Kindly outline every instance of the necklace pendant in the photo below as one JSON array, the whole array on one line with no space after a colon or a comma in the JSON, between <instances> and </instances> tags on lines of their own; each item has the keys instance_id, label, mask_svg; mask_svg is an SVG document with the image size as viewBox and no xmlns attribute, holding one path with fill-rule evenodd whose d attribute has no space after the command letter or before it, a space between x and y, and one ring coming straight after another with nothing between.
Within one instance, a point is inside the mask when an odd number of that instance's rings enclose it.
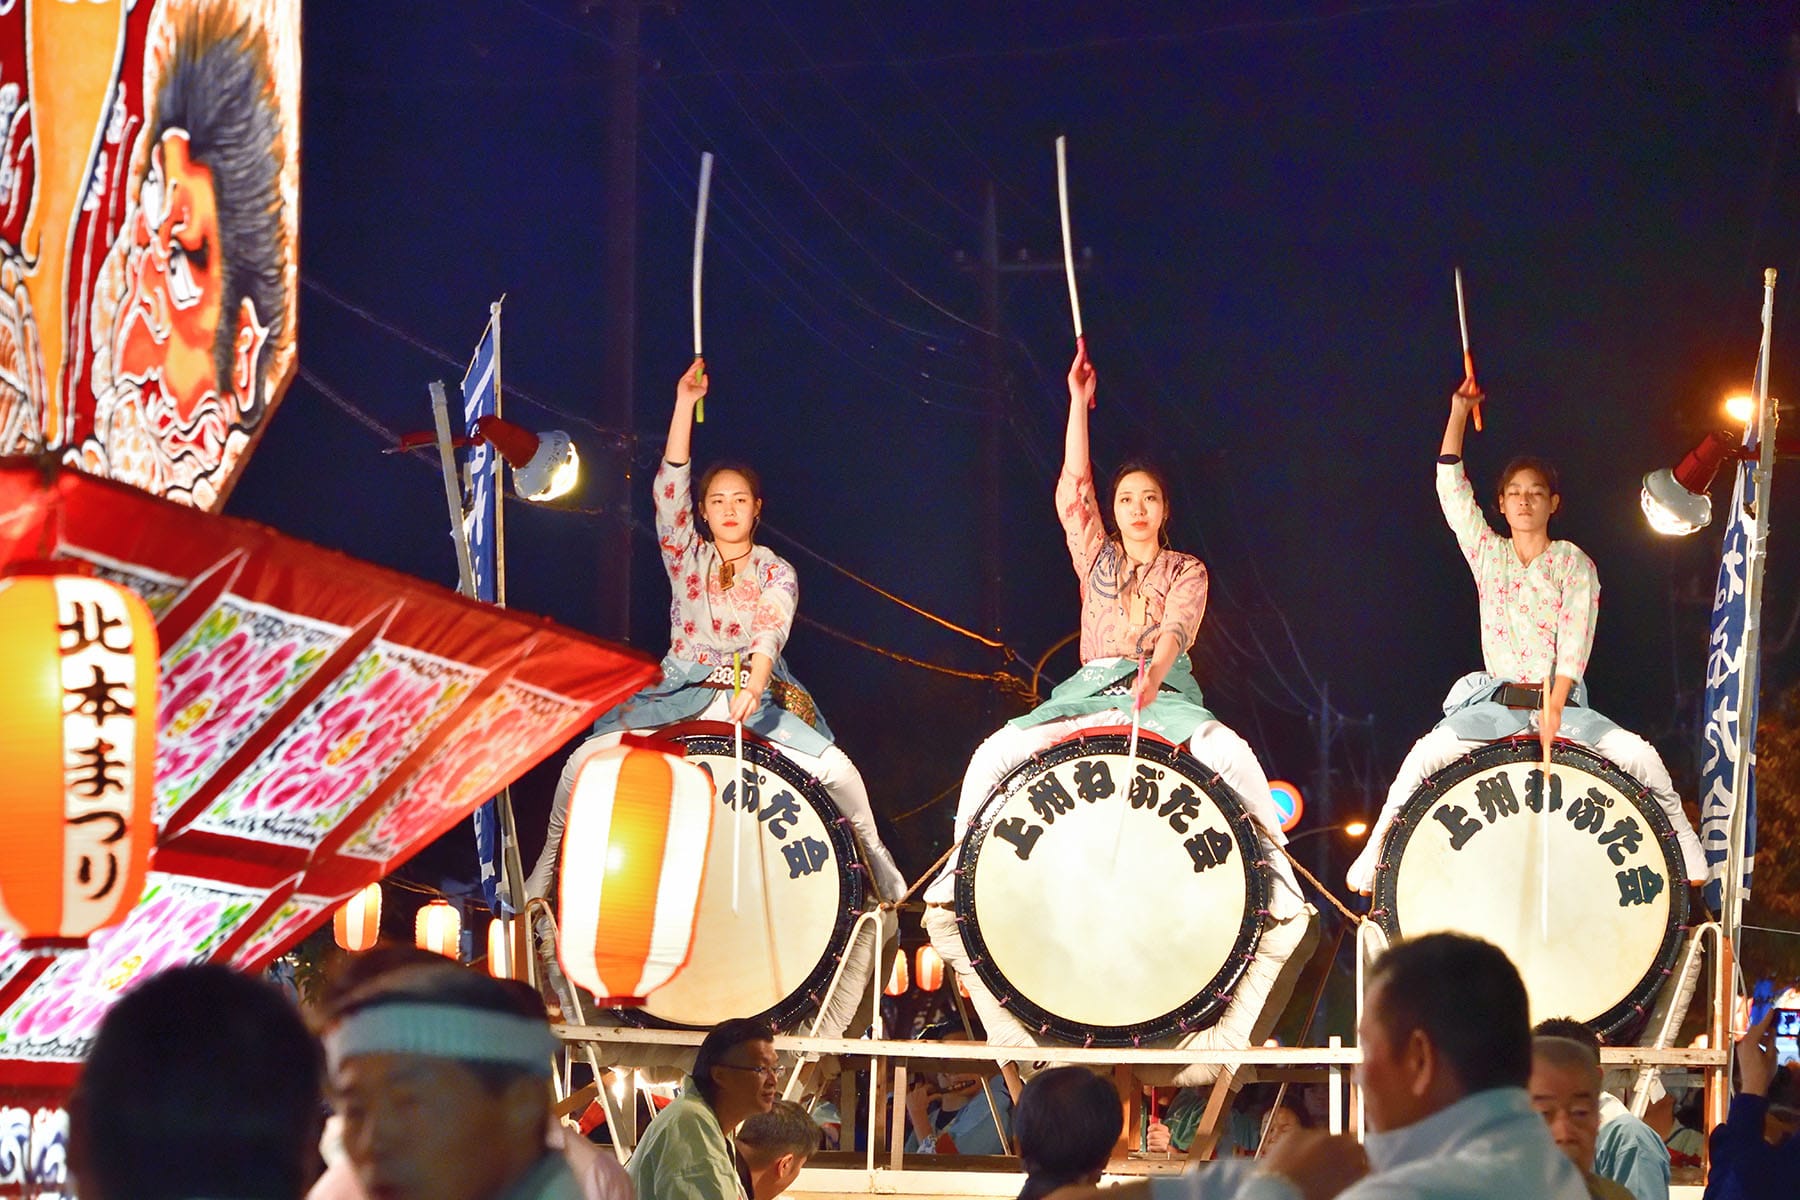
<instances>
[{"instance_id":1,"label":"necklace pendant","mask_svg":"<svg viewBox=\"0 0 1800 1200\"><path fill-rule=\"evenodd\" d=\"M732 562L724 562L720 570L720 585L722 590L727 591L731 590L735 579L735 568Z\"/></svg>"}]
</instances>

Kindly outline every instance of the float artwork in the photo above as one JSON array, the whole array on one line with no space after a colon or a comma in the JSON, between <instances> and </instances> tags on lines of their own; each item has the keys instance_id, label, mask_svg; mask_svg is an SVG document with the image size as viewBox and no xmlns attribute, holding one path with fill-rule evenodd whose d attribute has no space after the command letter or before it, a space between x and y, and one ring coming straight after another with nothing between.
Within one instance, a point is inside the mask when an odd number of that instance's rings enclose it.
<instances>
[{"instance_id":1,"label":"float artwork","mask_svg":"<svg viewBox=\"0 0 1800 1200\"><path fill-rule=\"evenodd\" d=\"M96 0L87 3L13 3L0 12L0 454L56 451L70 464L200 508L217 509L280 398L296 358L299 48L299 0Z\"/></svg>"}]
</instances>

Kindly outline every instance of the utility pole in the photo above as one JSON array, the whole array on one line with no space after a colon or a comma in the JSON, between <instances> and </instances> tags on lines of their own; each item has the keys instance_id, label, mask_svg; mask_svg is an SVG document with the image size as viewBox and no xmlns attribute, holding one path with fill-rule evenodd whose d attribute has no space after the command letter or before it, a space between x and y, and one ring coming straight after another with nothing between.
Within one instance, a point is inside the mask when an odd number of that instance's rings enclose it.
<instances>
[{"instance_id":1,"label":"utility pole","mask_svg":"<svg viewBox=\"0 0 1800 1200\"><path fill-rule=\"evenodd\" d=\"M1001 641L1003 622L1003 542L1002 433L1006 423L1005 402L1007 383L1000 286L1001 275L1063 273L1061 260L1035 261L1022 254L1016 262L1000 262L996 187L991 181L985 187L980 260L973 264L962 262L964 269L974 271L981 294L981 323L987 334L984 372L987 401L982 438L981 598L980 605L982 633ZM990 691L984 703L984 715L990 723L998 717L998 697Z\"/></svg>"},{"instance_id":2,"label":"utility pole","mask_svg":"<svg viewBox=\"0 0 1800 1200\"><path fill-rule=\"evenodd\" d=\"M635 441L634 407L636 327L638 99L640 0L610 0L608 71L608 111L604 143L601 376L601 425L619 432L621 440L608 503L614 518L601 526L598 632L603 636L623 641L630 637L632 540L631 517L635 488L633 476Z\"/></svg>"}]
</instances>

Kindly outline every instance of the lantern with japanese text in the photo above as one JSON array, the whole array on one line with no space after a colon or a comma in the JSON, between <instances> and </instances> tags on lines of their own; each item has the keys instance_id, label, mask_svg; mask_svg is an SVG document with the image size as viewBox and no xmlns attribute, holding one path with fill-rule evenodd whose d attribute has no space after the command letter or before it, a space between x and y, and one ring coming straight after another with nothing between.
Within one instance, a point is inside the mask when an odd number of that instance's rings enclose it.
<instances>
[{"instance_id":1,"label":"lantern with japanese text","mask_svg":"<svg viewBox=\"0 0 1800 1200\"><path fill-rule=\"evenodd\" d=\"M379 882L374 882L355 893L335 912L333 922L334 939L339 947L350 952L361 952L369 949L379 940L382 894Z\"/></svg>"},{"instance_id":2,"label":"lantern with japanese text","mask_svg":"<svg viewBox=\"0 0 1800 1200\"><path fill-rule=\"evenodd\" d=\"M159 653L153 620L141 598L75 562L30 561L12 564L0 579L0 757L6 774L6 852L0 856L0 927L17 934L25 950L50 952L83 947L91 933L123 920L142 895L155 832L152 821Z\"/></svg>"},{"instance_id":3,"label":"lantern with japanese text","mask_svg":"<svg viewBox=\"0 0 1800 1200\"><path fill-rule=\"evenodd\" d=\"M936 992L942 987L944 971L942 959L935 947L927 944L919 947L916 953L916 963L915 976L918 988L924 992Z\"/></svg>"},{"instance_id":4,"label":"lantern with japanese text","mask_svg":"<svg viewBox=\"0 0 1800 1200\"><path fill-rule=\"evenodd\" d=\"M910 984L908 958L903 951L894 956L888 979L883 990L888 997L898 997L903 995L909 990Z\"/></svg>"},{"instance_id":5,"label":"lantern with japanese text","mask_svg":"<svg viewBox=\"0 0 1800 1200\"><path fill-rule=\"evenodd\" d=\"M416 945L420 948L453 959L460 959L461 920L459 911L446 900L436 899L422 907L418 912L415 923Z\"/></svg>"},{"instance_id":6,"label":"lantern with japanese text","mask_svg":"<svg viewBox=\"0 0 1800 1200\"><path fill-rule=\"evenodd\" d=\"M589 755L579 768L570 797L560 868L561 962L569 978L608 1005L635 1005L685 967L692 944L712 827L714 790L710 774L682 758L642 744L623 744Z\"/></svg>"}]
</instances>

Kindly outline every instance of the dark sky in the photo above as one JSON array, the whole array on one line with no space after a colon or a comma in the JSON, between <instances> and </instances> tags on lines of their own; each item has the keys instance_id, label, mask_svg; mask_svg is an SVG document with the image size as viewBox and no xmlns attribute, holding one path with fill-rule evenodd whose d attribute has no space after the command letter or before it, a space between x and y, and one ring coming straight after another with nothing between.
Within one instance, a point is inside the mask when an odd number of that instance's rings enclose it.
<instances>
[{"instance_id":1,"label":"dark sky","mask_svg":"<svg viewBox=\"0 0 1800 1200\"><path fill-rule=\"evenodd\" d=\"M1510 455L1538 451L1560 463L1566 496L1555 531L1597 559L1605 591L1589 681L1599 708L1657 741L1680 779L1690 768L1717 530L1675 543L1649 533L1636 509L1639 477L1684 452L1754 365L1763 266L1800 288L1800 175L1788 5L989 3L744 0L646 11L642 44L635 520L648 522L647 480L690 349L688 303L693 196L701 150L718 155L705 279L710 398L696 457L741 456L764 473L768 522L808 549L956 623L978 622L985 337L974 276L984 186L996 184L1003 257L1053 263L1059 253L1052 138L1068 134L1077 243L1093 252L1081 294L1101 389L1093 424L1099 471L1147 451L1174 473L1175 544L1208 559L1214 595L1196 656L1209 702L1256 745L1272 775L1312 782L1320 693L1354 720L1332 754L1339 818L1370 805L1456 675L1479 666L1473 587L1435 508L1431 464L1460 366L1450 269L1465 268L1478 369L1493 402L1468 458L1480 494ZM600 553L620 463L605 452L602 242L608 17L564 0L448 0L436 5L312 3L306 11L302 194L301 370L227 511L424 577L454 583L441 487L428 460L384 457L376 430L427 427L427 382L455 378L501 292L508 413L526 425L568 427L588 455L589 477L564 512L508 508L511 603L592 632L617 570ZM787 653L864 772L908 876L922 872L948 839L952 784L988 727L988 686L897 664L803 623ZM1032 660L1076 626L1077 596L1051 506L1072 341L1061 275L1045 271L1005 277L1004 640ZM802 613L859 640L960 670L993 671L1001 656L899 608L777 538L802 575ZM666 591L648 539L636 537L632 641L657 654L667 646ZM1790 631L1797 557L1781 541L1778 509L1767 597L1771 639ZM1800 302L1778 290L1773 390L1792 378ZM528 856L535 849L556 761L515 788ZM474 876L471 840L459 829L416 866L423 877ZM1790 680L1796 655L1776 650L1770 675Z\"/></svg>"}]
</instances>

